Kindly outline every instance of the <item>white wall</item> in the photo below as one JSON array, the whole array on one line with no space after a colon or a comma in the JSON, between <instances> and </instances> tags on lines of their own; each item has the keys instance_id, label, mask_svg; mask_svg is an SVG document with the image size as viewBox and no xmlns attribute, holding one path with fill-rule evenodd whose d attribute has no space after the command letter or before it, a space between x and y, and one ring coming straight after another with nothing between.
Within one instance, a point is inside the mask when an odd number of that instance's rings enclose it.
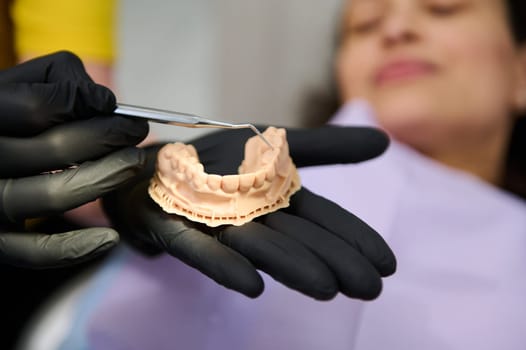
<instances>
[{"instance_id":1,"label":"white wall","mask_svg":"<svg viewBox=\"0 0 526 350\"><path fill-rule=\"evenodd\" d=\"M122 102L194 113L236 122L246 121L277 125L300 125L301 119L298 110L304 91L326 78L333 36L341 0L308 1L303 0L152 0L147 2L138 0L121 0L119 27L120 56L117 67L117 88ZM164 126L154 126L155 133L162 139L186 139L195 135L197 131Z\"/></svg>"}]
</instances>

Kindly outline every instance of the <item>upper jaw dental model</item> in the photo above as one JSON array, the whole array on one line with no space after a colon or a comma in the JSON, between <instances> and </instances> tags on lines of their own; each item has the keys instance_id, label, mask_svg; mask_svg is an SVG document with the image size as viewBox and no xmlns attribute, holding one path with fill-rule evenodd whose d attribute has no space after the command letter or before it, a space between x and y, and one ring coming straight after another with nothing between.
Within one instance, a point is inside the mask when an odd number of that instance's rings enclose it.
<instances>
[{"instance_id":1,"label":"upper jaw dental model","mask_svg":"<svg viewBox=\"0 0 526 350\"><path fill-rule=\"evenodd\" d=\"M203 223L211 227L227 224L239 226L261 215L289 206L289 199L301 186L297 170L290 157L285 129L270 127L262 134L273 145L272 149L257 136L250 138L245 145L245 157L238 170L239 175L218 175L205 173L204 167L199 161L197 153L193 146L180 143L167 144L158 152L156 171L148 190L151 197L165 212L184 216L190 220Z\"/></svg>"}]
</instances>

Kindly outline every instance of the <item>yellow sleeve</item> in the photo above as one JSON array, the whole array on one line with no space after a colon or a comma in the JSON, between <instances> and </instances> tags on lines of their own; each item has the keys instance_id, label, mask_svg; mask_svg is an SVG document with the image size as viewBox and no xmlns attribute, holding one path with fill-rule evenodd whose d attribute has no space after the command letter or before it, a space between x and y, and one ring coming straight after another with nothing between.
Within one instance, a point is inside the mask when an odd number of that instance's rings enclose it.
<instances>
[{"instance_id":1,"label":"yellow sleeve","mask_svg":"<svg viewBox=\"0 0 526 350\"><path fill-rule=\"evenodd\" d=\"M105 63L111 63L115 57L115 47L114 40L116 0L15 0L11 10L14 25L15 43L15 50L19 57L39 55L64 49L74 52L84 60L90 60Z\"/></svg>"}]
</instances>

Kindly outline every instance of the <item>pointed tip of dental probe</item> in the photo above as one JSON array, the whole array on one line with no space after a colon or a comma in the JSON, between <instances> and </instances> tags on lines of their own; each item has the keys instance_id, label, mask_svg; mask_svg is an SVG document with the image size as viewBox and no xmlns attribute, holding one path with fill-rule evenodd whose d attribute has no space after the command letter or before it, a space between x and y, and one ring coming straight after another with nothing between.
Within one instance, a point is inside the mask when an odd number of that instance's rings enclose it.
<instances>
[{"instance_id":1,"label":"pointed tip of dental probe","mask_svg":"<svg viewBox=\"0 0 526 350\"><path fill-rule=\"evenodd\" d=\"M273 149L273 147L270 143L264 136L254 125L250 124L249 123L250 128L272 149Z\"/></svg>"}]
</instances>

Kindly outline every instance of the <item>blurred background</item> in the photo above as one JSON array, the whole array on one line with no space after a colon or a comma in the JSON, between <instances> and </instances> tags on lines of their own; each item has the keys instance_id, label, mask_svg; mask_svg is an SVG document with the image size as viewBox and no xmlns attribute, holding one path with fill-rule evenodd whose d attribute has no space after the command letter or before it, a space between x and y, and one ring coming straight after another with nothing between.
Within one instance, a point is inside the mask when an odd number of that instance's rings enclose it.
<instances>
[{"instance_id":1,"label":"blurred background","mask_svg":"<svg viewBox=\"0 0 526 350\"><path fill-rule=\"evenodd\" d=\"M244 121L287 126L300 125L302 99L308 89L317 87L324 82L329 71L330 54L333 41L335 17L341 0L326 0L322 2L307 2L300 0L202 0L184 1L154 0L146 4L139 0L121 0L118 16L116 74L116 88L122 101L129 103L190 112L238 122ZM174 135L187 134L189 130L170 130L153 126L159 137L172 139Z\"/></svg>"},{"instance_id":2,"label":"blurred background","mask_svg":"<svg viewBox=\"0 0 526 350\"><path fill-rule=\"evenodd\" d=\"M139 0L75 0L0 0L1 11L0 28L0 66L4 68L33 57L63 49L72 51L80 56L94 79L114 90L120 102L192 113L233 122L248 122L286 126L303 125L302 106L307 94L314 89L323 89L328 77L338 9L343 0L306 1L300 0L154 0L146 2ZM96 261L69 268L45 271L29 271L0 265L0 273L3 279L0 295L4 317L0 349L10 349L27 323L49 298L75 278L88 272L106 257ZM186 140L206 131L157 125L151 125L151 138L159 140ZM53 228L69 229L67 223L59 222Z\"/></svg>"}]
</instances>

